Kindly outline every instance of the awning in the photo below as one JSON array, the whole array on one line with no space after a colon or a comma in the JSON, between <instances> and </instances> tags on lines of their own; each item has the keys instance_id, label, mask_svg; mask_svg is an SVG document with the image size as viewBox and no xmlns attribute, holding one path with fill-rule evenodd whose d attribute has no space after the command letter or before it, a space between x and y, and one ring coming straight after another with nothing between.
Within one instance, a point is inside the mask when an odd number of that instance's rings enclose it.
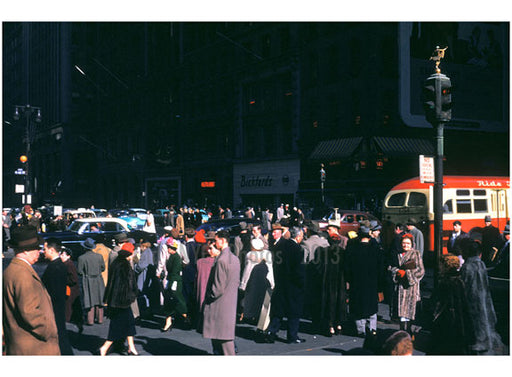
<instances>
[{"instance_id":1,"label":"awning","mask_svg":"<svg viewBox=\"0 0 512 377\"><path fill-rule=\"evenodd\" d=\"M317 160L323 160L321 159L332 160L346 158L351 156L355 150L360 144L364 137L355 137L353 138L345 138L333 140L321 141L316 147L310 156L310 159Z\"/></svg>"},{"instance_id":2,"label":"awning","mask_svg":"<svg viewBox=\"0 0 512 377\"><path fill-rule=\"evenodd\" d=\"M409 138L380 137L373 137L373 139L377 145L382 151L383 153L391 156L410 155L412 154L417 155L433 155L435 152L434 148L431 142L425 139Z\"/></svg>"}]
</instances>

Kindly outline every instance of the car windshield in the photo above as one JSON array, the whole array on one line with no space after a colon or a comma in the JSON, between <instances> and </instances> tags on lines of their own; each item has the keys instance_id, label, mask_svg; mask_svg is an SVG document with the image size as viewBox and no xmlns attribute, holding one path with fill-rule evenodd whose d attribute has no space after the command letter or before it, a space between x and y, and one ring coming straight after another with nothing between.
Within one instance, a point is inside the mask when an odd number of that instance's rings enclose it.
<instances>
[{"instance_id":1,"label":"car windshield","mask_svg":"<svg viewBox=\"0 0 512 377\"><path fill-rule=\"evenodd\" d=\"M78 221L74 221L74 222L70 224L68 230L72 231L77 232L79 231L83 224L83 222Z\"/></svg>"}]
</instances>

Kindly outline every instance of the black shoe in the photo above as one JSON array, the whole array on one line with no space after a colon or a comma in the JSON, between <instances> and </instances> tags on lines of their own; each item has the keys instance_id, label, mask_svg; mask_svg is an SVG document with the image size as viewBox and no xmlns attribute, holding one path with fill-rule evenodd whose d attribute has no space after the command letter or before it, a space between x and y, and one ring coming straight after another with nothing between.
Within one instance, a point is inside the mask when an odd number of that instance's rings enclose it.
<instances>
[{"instance_id":1,"label":"black shoe","mask_svg":"<svg viewBox=\"0 0 512 377\"><path fill-rule=\"evenodd\" d=\"M301 338L298 338L294 340L288 340L287 343L290 344L300 344L306 342L306 340Z\"/></svg>"},{"instance_id":2,"label":"black shoe","mask_svg":"<svg viewBox=\"0 0 512 377\"><path fill-rule=\"evenodd\" d=\"M265 335L264 339L264 343L268 343L271 344L275 343L276 338L277 338L276 334L269 332L268 331Z\"/></svg>"},{"instance_id":3,"label":"black shoe","mask_svg":"<svg viewBox=\"0 0 512 377\"><path fill-rule=\"evenodd\" d=\"M78 333L81 334L83 333L84 328L82 324L78 324L80 325L77 325L78 329Z\"/></svg>"}]
</instances>

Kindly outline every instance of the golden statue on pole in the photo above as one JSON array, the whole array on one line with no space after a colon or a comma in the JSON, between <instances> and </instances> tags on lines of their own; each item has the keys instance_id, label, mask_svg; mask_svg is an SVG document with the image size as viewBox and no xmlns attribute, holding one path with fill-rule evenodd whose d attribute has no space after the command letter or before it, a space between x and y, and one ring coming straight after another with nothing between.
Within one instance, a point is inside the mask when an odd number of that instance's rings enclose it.
<instances>
[{"instance_id":1,"label":"golden statue on pole","mask_svg":"<svg viewBox=\"0 0 512 377\"><path fill-rule=\"evenodd\" d=\"M435 63L435 72L439 74L441 73L439 66L441 59L445 57L445 52L448 47L443 48L443 49L438 46L436 46L436 48L432 54L432 55L429 60L433 60Z\"/></svg>"}]
</instances>

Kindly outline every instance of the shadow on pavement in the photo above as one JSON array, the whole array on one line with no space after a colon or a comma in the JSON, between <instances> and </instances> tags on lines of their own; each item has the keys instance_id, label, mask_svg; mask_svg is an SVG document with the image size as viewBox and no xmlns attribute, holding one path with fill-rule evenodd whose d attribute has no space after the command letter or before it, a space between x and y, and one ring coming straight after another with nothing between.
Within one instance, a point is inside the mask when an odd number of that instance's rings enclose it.
<instances>
[{"instance_id":1,"label":"shadow on pavement","mask_svg":"<svg viewBox=\"0 0 512 377\"><path fill-rule=\"evenodd\" d=\"M152 355L208 355L210 354L206 351L192 347L186 345L177 341L171 339L157 338L150 338L145 336L141 336L136 339L141 345L144 351ZM142 341L146 343L140 342Z\"/></svg>"}]
</instances>

